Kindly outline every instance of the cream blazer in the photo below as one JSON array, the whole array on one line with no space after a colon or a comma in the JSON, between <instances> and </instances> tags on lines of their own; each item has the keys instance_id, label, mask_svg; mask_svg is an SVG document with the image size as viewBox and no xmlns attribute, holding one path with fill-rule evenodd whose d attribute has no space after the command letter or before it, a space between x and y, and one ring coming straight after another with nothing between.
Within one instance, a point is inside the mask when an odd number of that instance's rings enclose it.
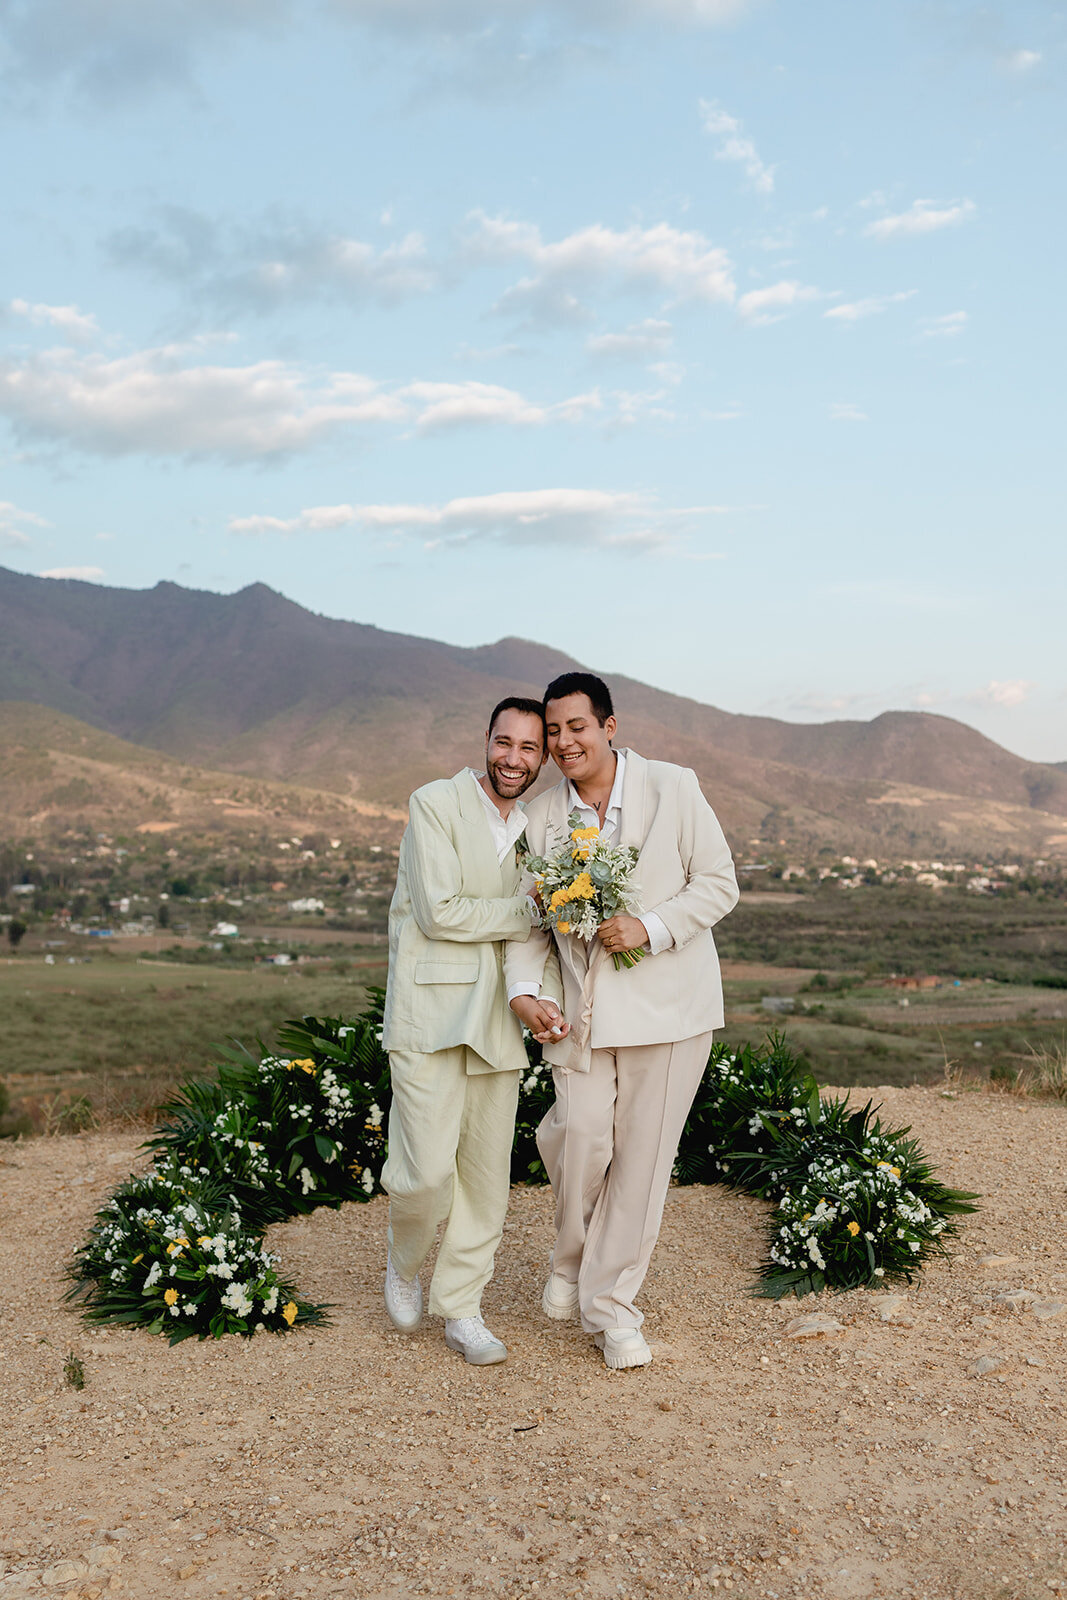
<instances>
[{"instance_id":1,"label":"cream blazer","mask_svg":"<svg viewBox=\"0 0 1067 1600\"><path fill-rule=\"evenodd\" d=\"M400 845L397 882L389 914L389 960L383 1039L385 1049L429 1053L466 1044L485 1062L484 1070L523 1070L527 1064L520 1024L507 1005L502 958L504 940L524 941L532 929L528 899L520 889L518 851L512 851L500 865L488 822L468 768L451 778L432 782L411 794L408 825Z\"/></svg>"},{"instance_id":2,"label":"cream blazer","mask_svg":"<svg viewBox=\"0 0 1067 1600\"><path fill-rule=\"evenodd\" d=\"M573 1030L571 1037L544 1049L545 1058L555 1066L588 1071L590 1049L672 1042L722 1027L724 1021L721 976L711 928L737 904L738 890L730 847L693 771L627 751L618 844L637 846L640 852L635 875L642 909L657 913L675 940L673 947L656 955L647 954L634 968L617 970L597 940L587 947L581 940L536 929L527 937L508 942L505 958L506 983L544 983L546 964L555 945L562 970L564 1013ZM566 779L528 804L527 839L533 855L552 850L568 838L569 783Z\"/></svg>"}]
</instances>

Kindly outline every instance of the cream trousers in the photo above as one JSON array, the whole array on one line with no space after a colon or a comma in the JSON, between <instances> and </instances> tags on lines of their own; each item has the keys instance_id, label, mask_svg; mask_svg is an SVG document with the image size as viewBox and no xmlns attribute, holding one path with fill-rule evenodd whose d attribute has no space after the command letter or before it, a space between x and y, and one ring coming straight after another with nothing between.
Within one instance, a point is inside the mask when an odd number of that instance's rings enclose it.
<instances>
[{"instance_id":1,"label":"cream trousers","mask_svg":"<svg viewBox=\"0 0 1067 1600\"><path fill-rule=\"evenodd\" d=\"M556 1240L552 1257L552 1270L578 1287L582 1327L588 1332L642 1325L643 1316L633 1303L642 1286L658 1234L680 1136L710 1054L711 1032L673 1043L593 1050L589 1073L554 1070L555 1103L538 1127L537 1142L556 1196Z\"/></svg>"},{"instance_id":2,"label":"cream trousers","mask_svg":"<svg viewBox=\"0 0 1067 1600\"><path fill-rule=\"evenodd\" d=\"M482 1291L492 1275L495 1253L502 1234L509 1194L511 1155L520 1073L509 1071L486 1071L477 1053L461 1046L428 1054L396 1051L389 1053L393 1096L388 1125L388 1155L382 1175L383 1186L390 1195L389 1242L395 1269L407 1281L415 1277L431 1247L439 1224L445 1223L430 1290L429 1312L449 1319L478 1315ZM468 1073L468 1064L480 1064L484 1070Z\"/></svg>"}]
</instances>

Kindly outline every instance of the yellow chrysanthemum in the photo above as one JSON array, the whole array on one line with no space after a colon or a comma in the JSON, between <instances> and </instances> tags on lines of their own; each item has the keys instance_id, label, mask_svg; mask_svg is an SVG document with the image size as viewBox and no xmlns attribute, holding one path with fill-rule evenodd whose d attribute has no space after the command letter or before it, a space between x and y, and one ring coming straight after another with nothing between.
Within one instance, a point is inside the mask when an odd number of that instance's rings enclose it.
<instances>
[{"instance_id":1,"label":"yellow chrysanthemum","mask_svg":"<svg viewBox=\"0 0 1067 1600\"><path fill-rule=\"evenodd\" d=\"M570 922L563 921L558 924L558 931L562 933L570 933Z\"/></svg>"},{"instance_id":2,"label":"yellow chrysanthemum","mask_svg":"<svg viewBox=\"0 0 1067 1600\"><path fill-rule=\"evenodd\" d=\"M143 1251L133 1258L131 1264L135 1265L139 1263L143 1260L144 1256Z\"/></svg>"},{"instance_id":3,"label":"yellow chrysanthemum","mask_svg":"<svg viewBox=\"0 0 1067 1600\"><path fill-rule=\"evenodd\" d=\"M164 1294L164 1298L165 1302L168 1306L172 1306L176 1304L179 1298L178 1290L174 1288L168 1288Z\"/></svg>"},{"instance_id":4,"label":"yellow chrysanthemum","mask_svg":"<svg viewBox=\"0 0 1067 1600\"><path fill-rule=\"evenodd\" d=\"M206 1246L212 1243L211 1236L199 1236L196 1242L198 1246Z\"/></svg>"},{"instance_id":5,"label":"yellow chrysanthemum","mask_svg":"<svg viewBox=\"0 0 1067 1600\"><path fill-rule=\"evenodd\" d=\"M595 825L587 828L581 828L573 830L571 834L572 841L579 843L586 841L595 840L599 835L600 830Z\"/></svg>"},{"instance_id":6,"label":"yellow chrysanthemum","mask_svg":"<svg viewBox=\"0 0 1067 1600\"><path fill-rule=\"evenodd\" d=\"M167 1248L167 1254L172 1255L176 1254L184 1247L188 1247L189 1243L188 1238L182 1236L172 1241Z\"/></svg>"},{"instance_id":7,"label":"yellow chrysanthemum","mask_svg":"<svg viewBox=\"0 0 1067 1600\"><path fill-rule=\"evenodd\" d=\"M282 1314L290 1328L295 1321L298 1314L298 1308L295 1302L290 1301L283 1307Z\"/></svg>"},{"instance_id":8,"label":"yellow chrysanthemum","mask_svg":"<svg viewBox=\"0 0 1067 1600\"><path fill-rule=\"evenodd\" d=\"M860 1232L859 1224L853 1220L847 1224L847 1231L854 1237Z\"/></svg>"},{"instance_id":9,"label":"yellow chrysanthemum","mask_svg":"<svg viewBox=\"0 0 1067 1600\"><path fill-rule=\"evenodd\" d=\"M596 891L588 872L582 872L576 877L571 886L570 893L572 899L592 899Z\"/></svg>"}]
</instances>

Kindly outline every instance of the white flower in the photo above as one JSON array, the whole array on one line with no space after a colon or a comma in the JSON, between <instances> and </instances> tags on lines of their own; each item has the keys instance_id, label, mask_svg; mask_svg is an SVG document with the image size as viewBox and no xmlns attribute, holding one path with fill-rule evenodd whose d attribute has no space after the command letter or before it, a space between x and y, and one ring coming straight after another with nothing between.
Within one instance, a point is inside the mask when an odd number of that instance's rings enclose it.
<instances>
[{"instance_id":1,"label":"white flower","mask_svg":"<svg viewBox=\"0 0 1067 1600\"><path fill-rule=\"evenodd\" d=\"M375 1185L375 1180L373 1174L369 1169L365 1169L362 1175L361 1184L367 1194L371 1194Z\"/></svg>"},{"instance_id":2,"label":"white flower","mask_svg":"<svg viewBox=\"0 0 1067 1600\"><path fill-rule=\"evenodd\" d=\"M145 1291L150 1290L159 1280L162 1275L162 1270L161 1265L158 1261L153 1264L146 1278L144 1286Z\"/></svg>"},{"instance_id":3,"label":"white flower","mask_svg":"<svg viewBox=\"0 0 1067 1600\"><path fill-rule=\"evenodd\" d=\"M309 1169L305 1166L300 1169L299 1176L304 1196L316 1188L316 1181Z\"/></svg>"}]
</instances>

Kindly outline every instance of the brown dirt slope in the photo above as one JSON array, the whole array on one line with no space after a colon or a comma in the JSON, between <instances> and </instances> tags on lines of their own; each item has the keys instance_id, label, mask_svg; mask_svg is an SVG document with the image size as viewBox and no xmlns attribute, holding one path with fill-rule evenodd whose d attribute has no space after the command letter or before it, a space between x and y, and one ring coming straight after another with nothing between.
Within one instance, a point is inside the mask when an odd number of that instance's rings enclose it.
<instances>
[{"instance_id":1,"label":"brown dirt slope","mask_svg":"<svg viewBox=\"0 0 1067 1600\"><path fill-rule=\"evenodd\" d=\"M550 1234L549 1195L517 1189L485 1312L512 1350L504 1366L474 1370L448 1352L432 1319L412 1338L392 1331L380 1302L385 1203L322 1214L276 1229L272 1242L305 1292L336 1304L334 1325L319 1333L171 1349L141 1332L85 1330L61 1304L62 1269L100 1199L134 1159L131 1140L102 1134L6 1149L0 1169L0 1422L0 1596L226 1595L244 1600L396 1600L413 1595L654 1597L725 1594L750 1600L1042 1600L1067 1590L1067 1314L1034 1312L1067 1301L1067 1245L1064 1230L1067 1112L1059 1106L970 1094L886 1090L881 1097L893 1122L911 1122L951 1182L984 1191L983 1212L967 1222L954 1259L931 1265L895 1312L868 1292L832 1298L824 1306L842 1330L803 1341L788 1337L792 1319L813 1307L762 1303L747 1294L761 1247L762 1206L719 1189L674 1189L644 1299L655 1360L649 1369L611 1375L577 1326L545 1322L536 1307ZM72 1348L86 1364L85 1391L64 1387L61 1365Z\"/></svg>"}]
</instances>

